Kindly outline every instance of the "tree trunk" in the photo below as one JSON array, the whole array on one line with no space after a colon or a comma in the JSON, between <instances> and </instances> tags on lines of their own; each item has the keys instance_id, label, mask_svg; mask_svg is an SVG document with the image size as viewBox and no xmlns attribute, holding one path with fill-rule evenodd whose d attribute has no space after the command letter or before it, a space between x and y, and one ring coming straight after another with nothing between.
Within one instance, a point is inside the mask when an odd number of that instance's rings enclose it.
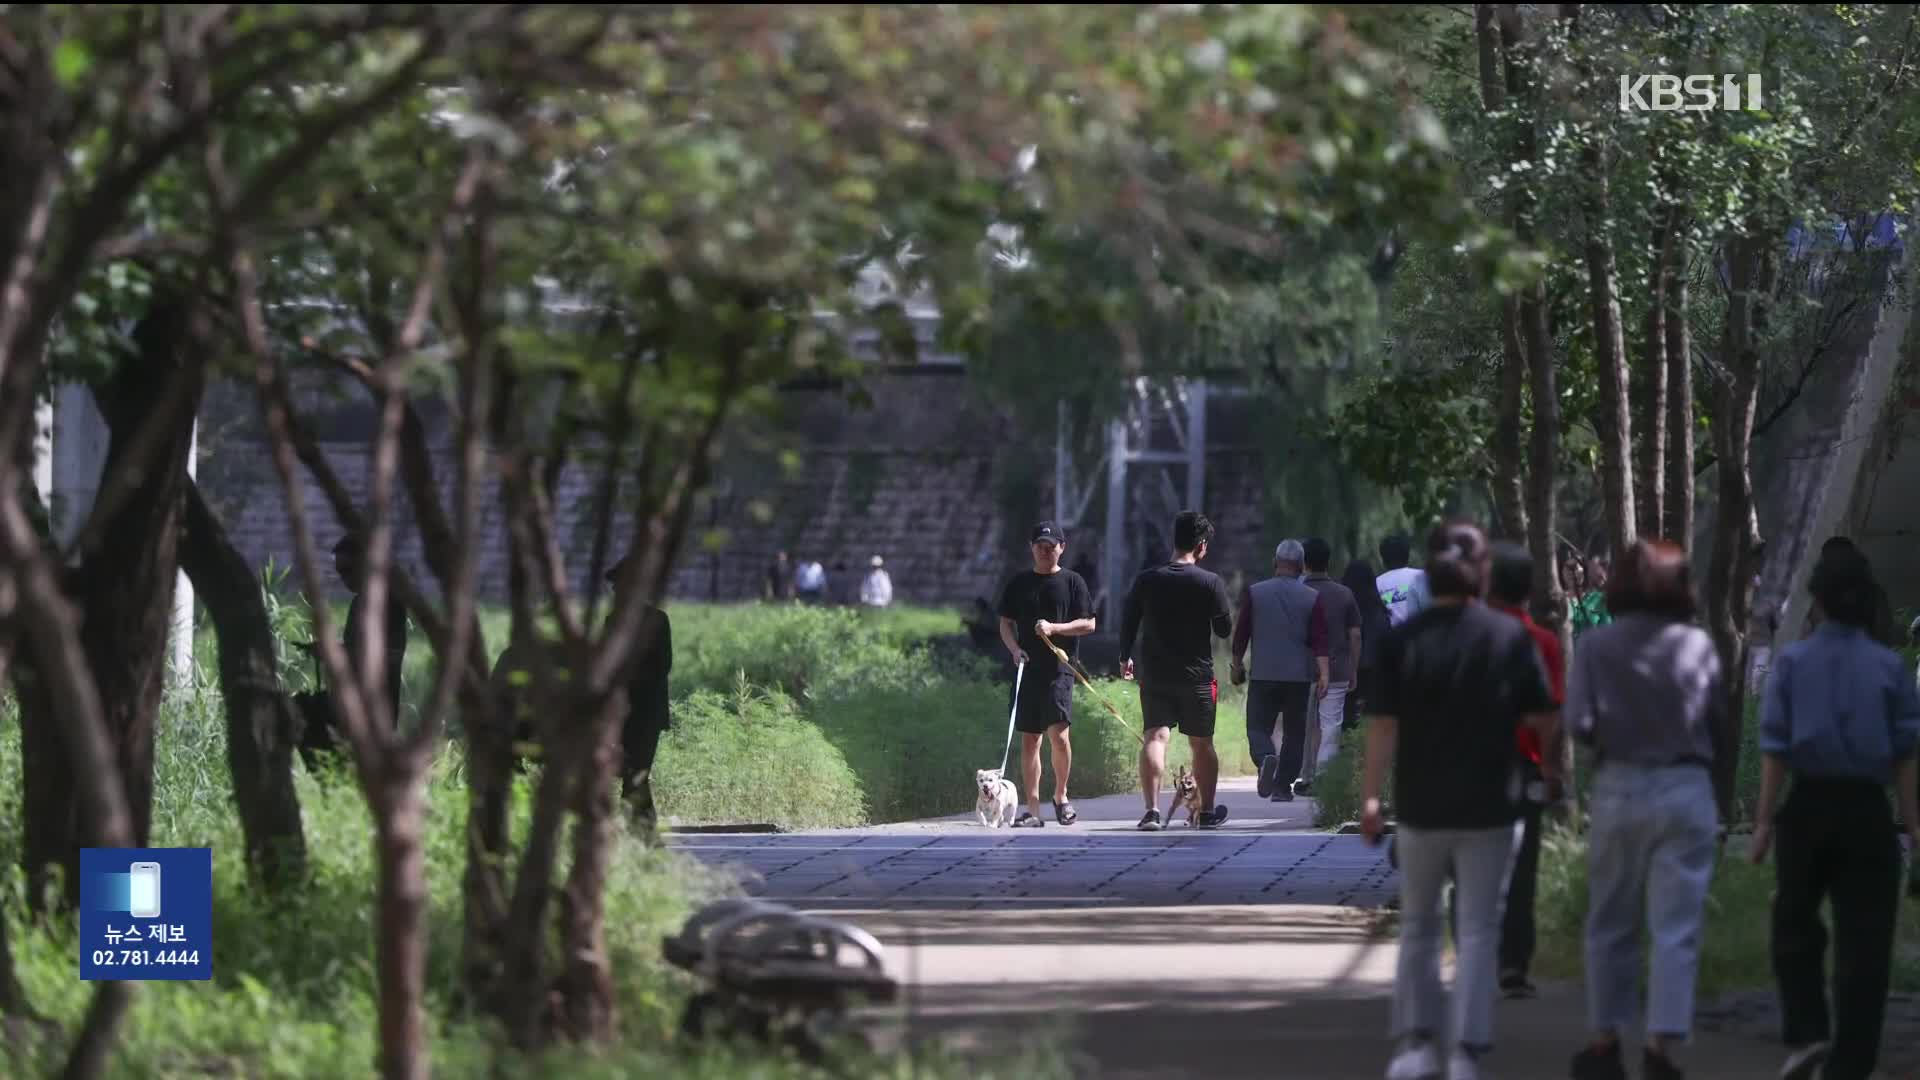
<instances>
[{"instance_id":1,"label":"tree trunk","mask_svg":"<svg viewBox=\"0 0 1920 1080\"><path fill-rule=\"evenodd\" d=\"M1666 464L1664 534L1692 553L1694 537L1693 517L1695 494L1695 427L1689 304L1689 260L1684 239L1676 236L1674 247L1675 260L1666 284L1665 325L1668 388L1666 394L1668 449Z\"/></svg>"},{"instance_id":2,"label":"tree trunk","mask_svg":"<svg viewBox=\"0 0 1920 1080\"><path fill-rule=\"evenodd\" d=\"M426 757L395 749L381 769L378 789L370 792L376 819L377 895L377 952L381 1046L381 1074L385 1080L425 1080L430 1075L425 1014L426 926L428 899L424 846Z\"/></svg>"},{"instance_id":3,"label":"tree trunk","mask_svg":"<svg viewBox=\"0 0 1920 1080\"><path fill-rule=\"evenodd\" d=\"M184 503L185 469L201 375L201 360L191 346L187 305L158 300L133 332L137 353L121 360L115 373L94 395L112 434L93 515L84 530L98 541L82 552L83 566L69 579L82 612L81 641L116 753L120 782L124 785L134 846L145 846L149 837L153 781L153 737L167 659ZM77 791L56 769L28 791L23 843L30 883L52 862L65 868L67 903L78 903ZM61 743L61 736L25 730L67 720L23 708L23 745L29 778L49 763L44 754Z\"/></svg>"},{"instance_id":4,"label":"tree trunk","mask_svg":"<svg viewBox=\"0 0 1920 1080\"><path fill-rule=\"evenodd\" d=\"M503 1015L497 1001L506 951L509 902L507 870L510 856L510 812L515 730L522 715L531 718L540 699L530 681L517 681L504 657L490 688L494 699L486 716L465 718L468 794L467 858L463 880L463 945L464 995L476 1008ZM528 657L536 643L535 619L529 596L530 585L516 537L510 533L508 565L512 620L507 657ZM528 676L544 678L546 667L529 661Z\"/></svg>"},{"instance_id":5,"label":"tree trunk","mask_svg":"<svg viewBox=\"0 0 1920 1080\"><path fill-rule=\"evenodd\" d=\"M1728 750L1714 762L1717 790L1730 791L1738 768L1739 734L1744 723L1751 591L1754 562L1760 540L1755 523L1750 470L1750 441L1757 401L1760 341L1764 331L1777 263L1771 245L1774 234L1758 222L1749 222L1747 234L1732 239L1727 246L1729 304L1721 351L1725 377L1719 392L1713 427L1718 487L1711 561L1705 587L1707 624L1721 658L1727 697L1722 716L1721 745Z\"/></svg>"},{"instance_id":6,"label":"tree trunk","mask_svg":"<svg viewBox=\"0 0 1920 1080\"><path fill-rule=\"evenodd\" d=\"M560 1031L578 1041L608 1041L616 1033L617 1011L605 937L605 886L614 839L613 819L616 768L620 760L621 716L628 707L625 693L615 693L595 720L597 726L592 753L576 786L573 856L567 882L561 896L563 963L558 989Z\"/></svg>"},{"instance_id":7,"label":"tree trunk","mask_svg":"<svg viewBox=\"0 0 1920 1080\"><path fill-rule=\"evenodd\" d=\"M1631 546L1637 535L1631 449L1632 435L1626 352L1618 291L1617 266L1611 235L1611 202L1603 131L1592 125L1586 132L1580 154L1587 175L1583 203L1586 217L1584 251L1589 290L1590 317L1599 387L1593 422L1599 437L1604 510L1610 550L1617 558ZM1577 34L1579 4L1564 4L1561 9ZM1586 81L1593 82L1591 67L1583 61L1580 68Z\"/></svg>"},{"instance_id":8,"label":"tree trunk","mask_svg":"<svg viewBox=\"0 0 1920 1080\"><path fill-rule=\"evenodd\" d=\"M185 535L180 563L211 616L219 645L219 673L227 723L228 762L247 850L248 868L256 880L272 891L305 881L307 858L301 811L292 771L296 724L291 702L278 677L274 632L252 568L233 545L197 487L189 480L186 493Z\"/></svg>"},{"instance_id":9,"label":"tree trunk","mask_svg":"<svg viewBox=\"0 0 1920 1080\"><path fill-rule=\"evenodd\" d=\"M1678 208L1668 208L1660 213L1649 244L1649 269L1642 351L1634 389L1633 425L1638 437L1635 522L1640 536L1658 537L1666 520L1664 501L1666 483L1668 362L1665 321L1667 284Z\"/></svg>"},{"instance_id":10,"label":"tree trunk","mask_svg":"<svg viewBox=\"0 0 1920 1080\"><path fill-rule=\"evenodd\" d=\"M1491 447L1493 466L1492 488L1498 535L1518 540L1527 536L1528 522L1524 484L1521 420L1527 363L1522 340L1521 298L1511 295L1501 298L1502 365L1500 371L1500 398ZM1500 36L1492 4L1475 4L1475 30L1483 103L1489 112L1497 112L1505 106L1506 92L1500 66ZM1516 224L1519 211L1518 185L1508 189L1507 210L1510 221Z\"/></svg>"},{"instance_id":11,"label":"tree trunk","mask_svg":"<svg viewBox=\"0 0 1920 1080\"><path fill-rule=\"evenodd\" d=\"M1554 493L1560 422L1555 364L1544 280L1535 280L1520 295L1521 333L1526 355L1532 420L1527 479L1527 540L1534 563L1533 607L1537 621L1560 636L1563 650L1570 655L1565 597L1560 586L1555 548L1557 514ZM1535 106L1533 60L1524 41L1524 28L1517 6L1505 3L1497 8L1509 99L1521 114L1516 123L1514 162L1532 164L1538 156L1532 111ZM1533 169L1516 175L1514 188L1516 236L1524 246L1536 247L1538 197L1532 186ZM1572 742L1563 738L1558 749L1563 775L1571 775Z\"/></svg>"}]
</instances>

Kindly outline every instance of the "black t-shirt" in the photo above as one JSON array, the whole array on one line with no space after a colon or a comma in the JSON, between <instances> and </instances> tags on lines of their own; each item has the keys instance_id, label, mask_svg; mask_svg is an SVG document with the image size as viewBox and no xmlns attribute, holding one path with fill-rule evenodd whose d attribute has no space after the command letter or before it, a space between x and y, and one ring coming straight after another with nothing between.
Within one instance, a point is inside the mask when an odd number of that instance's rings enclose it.
<instances>
[{"instance_id":1,"label":"black t-shirt","mask_svg":"<svg viewBox=\"0 0 1920 1080\"><path fill-rule=\"evenodd\" d=\"M1019 646L1028 654L1028 666L1036 677L1059 674L1059 662L1034 631L1034 624L1041 619L1060 624L1093 616L1091 593L1084 579L1072 570L1059 569L1054 573L1044 575L1032 570L1025 570L1013 575L1002 592L995 614L1015 621ZM1078 637L1054 636L1053 641L1071 658L1077 656Z\"/></svg>"},{"instance_id":2,"label":"black t-shirt","mask_svg":"<svg viewBox=\"0 0 1920 1080\"><path fill-rule=\"evenodd\" d=\"M1142 571L1135 579L1123 605L1120 648L1121 661L1135 657L1138 637L1138 679L1144 684L1203 686L1214 681L1212 637L1228 638L1232 631L1231 605L1222 578L1191 563L1172 562Z\"/></svg>"},{"instance_id":3,"label":"black t-shirt","mask_svg":"<svg viewBox=\"0 0 1920 1080\"><path fill-rule=\"evenodd\" d=\"M1383 636L1369 711L1398 718L1398 745L1393 798L1397 820L1418 828L1494 828L1512 823L1520 806L1513 787L1517 757L1515 733L1524 716L1555 709L1538 653L1524 623L1477 604L1429 607Z\"/></svg>"}]
</instances>

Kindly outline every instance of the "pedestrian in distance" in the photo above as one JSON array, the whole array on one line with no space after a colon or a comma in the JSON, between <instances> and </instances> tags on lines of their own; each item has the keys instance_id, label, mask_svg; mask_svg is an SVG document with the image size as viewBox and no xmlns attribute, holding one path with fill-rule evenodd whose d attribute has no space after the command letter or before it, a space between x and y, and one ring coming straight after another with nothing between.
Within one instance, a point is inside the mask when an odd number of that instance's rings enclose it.
<instances>
[{"instance_id":1,"label":"pedestrian in distance","mask_svg":"<svg viewBox=\"0 0 1920 1080\"><path fill-rule=\"evenodd\" d=\"M792 600L795 594L794 569L787 551L783 549L777 551L764 576L762 595L763 600L777 603Z\"/></svg>"},{"instance_id":2,"label":"pedestrian in distance","mask_svg":"<svg viewBox=\"0 0 1920 1080\"><path fill-rule=\"evenodd\" d=\"M822 564L816 559L808 559L798 565L794 578L794 587L797 597L801 603L809 605L819 605L825 602L828 582L826 572Z\"/></svg>"},{"instance_id":3,"label":"pedestrian in distance","mask_svg":"<svg viewBox=\"0 0 1920 1080\"><path fill-rule=\"evenodd\" d=\"M1636 1026L1647 1033L1640 1075L1655 1080L1679 1080L1684 1074L1676 1059L1692 1028L1703 919L1727 792L1716 792L1713 769L1723 753L1724 676L1714 642L1694 623L1694 590L1685 549L1666 540L1636 542L1607 581L1606 606L1614 620L1590 630L1575 651L1563 718L1569 732L1591 748L1596 762L1591 785L1588 859L1589 907L1585 931L1585 963L1590 1042L1571 1061L1574 1080L1625 1080L1622 1034ZM1639 1002L1643 938L1650 943L1644 1025Z\"/></svg>"},{"instance_id":4,"label":"pedestrian in distance","mask_svg":"<svg viewBox=\"0 0 1920 1080\"><path fill-rule=\"evenodd\" d=\"M1877 1065L1891 972L1902 855L1885 788L1893 784L1910 841L1920 850L1920 806L1916 806L1916 748L1920 746L1920 696L1897 654L1871 638L1878 586L1864 557L1849 546L1825 551L1811 575L1810 590L1820 613L1813 636L1787 646L1776 659L1763 699L1759 738L1763 772L1749 857L1758 864L1774 849L1776 879L1770 941L1788 1057L1779 1075L1785 1080L1867 1080ZM1832 997L1828 996L1824 972L1829 935L1819 912L1824 901L1832 905Z\"/></svg>"},{"instance_id":5,"label":"pedestrian in distance","mask_svg":"<svg viewBox=\"0 0 1920 1080\"><path fill-rule=\"evenodd\" d=\"M1195 822L1200 828L1217 828L1227 819L1227 808L1216 804L1219 761L1213 743L1218 696L1213 666L1213 637L1227 638L1234 622L1223 579L1197 565L1205 557L1215 528L1202 513L1190 510L1179 513L1173 522L1174 554L1169 562L1141 571L1124 599L1119 645L1123 679L1138 679L1145 732L1139 765L1146 811L1137 828L1155 832L1163 825L1157 802L1171 731L1178 730L1187 736L1202 808Z\"/></svg>"},{"instance_id":6,"label":"pedestrian in distance","mask_svg":"<svg viewBox=\"0 0 1920 1080\"><path fill-rule=\"evenodd\" d=\"M1061 664L1042 636L1052 640L1070 659L1077 655L1078 640L1097 631L1090 590L1079 574L1060 565L1066 544L1064 535L1053 522L1040 522L1030 530L1031 569L1016 573L1003 588L997 609L1000 638L1016 665L1026 665L1010 695L1015 729L1021 734L1023 782L1026 808L1012 824L1017 828L1042 828L1039 798L1042 766L1040 748L1043 737L1049 745L1054 777L1052 799L1056 822L1067 827L1078 819L1067 793L1072 764L1070 729L1075 678L1071 669Z\"/></svg>"},{"instance_id":7,"label":"pedestrian in distance","mask_svg":"<svg viewBox=\"0 0 1920 1080\"><path fill-rule=\"evenodd\" d=\"M860 587L860 602L863 607L876 609L890 607L893 596L893 587L890 576L885 568L883 557L876 554L871 559L869 572L863 580Z\"/></svg>"},{"instance_id":8,"label":"pedestrian in distance","mask_svg":"<svg viewBox=\"0 0 1920 1080\"><path fill-rule=\"evenodd\" d=\"M1405 535L1395 534L1382 540L1378 548L1385 568L1376 580L1375 587L1382 604L1387 608L1391 624L1397 626L1407 621L1431 601L1425 571L1410 566L1411 542Z\"/></svg>"},{"instance_id":9,"label":"pedestrian in distance","mask_svg":"<svg viewBox=\"0 0 1920 1080\"><path fill-rule=\"evenodd\" d=\"M1543 746L1535 729L1523 724L1516 734L1522 785L1521 807L1523 834L1509 882L1499 944L1500 991L1509 998L1532 998L1536 993L1528 975L1536 945L1535 904L1542 821L1545 809L1562 798L1558 783L1547 782L1546 757L1554 748ZM1529 552L1519 545L1504 543L1494 545L1488 592L1489 606L1519 621L1532 640L1547 677L1552 701L1558 706L1564 701L1565 665L1557 635L1534 622L1526 608L1531 595L1534 562Z\"/></svg>"},{"instance_id":10,"label":"pedestrian in distance","mask_svg":"<svg viewBox=\"0 0 1920 1080\"><path fill-rule=\"evenodd\" d=\"M1257 794L1278 802L1292 801L1306 760L1308 724L1329 681L1328 623L1325 598L1301 579L1305 560L1304 546L1297 540L1284 540L1275 549L1272 577L1242 589L1231 641L1230 677L1236 685L1248 683L1246 722L1250 754L1258 767Z\"/></svg>"},{"instance_id":11,"label":"pedestrian in distance","mask_svg":"<svg viewBox=\"0 0 1920 1080\"><path fill-rule=\"evenodd\" d=\"M1302 781L1295 786L1298 793L1309 794L1312 780L1339 750L1339 736L1344 720L1348 695L1357 677L1357 666L1363 640L1362 617L1356 596L1348 587L1328 575L1332 549L1326 540L1315 537L1304 542L1304 583L1319 593L1322 604L1328 650L1328 676L1317 702L1318 724L1309 723Z\"/></svg>"},{"instance_id":12,"label":"pedestrian in distance","mask_svg":"<svg viewBox=\"0 0 1920 1080\"><path fill-rule=\"evenodd\" d=\"M1464 521L1438 525L1428 537L1430 605L1387 634L1369 712L1362 784L1362 833L1370 844L1381 843L1385 829L1380 789L1393 762L1402 924L1390 1031L1397 1048L1385 1075L1391 1080L1479 1080L1479 1060L1492 1048L1498 947L1508 873L1523 832L1515 783L1515 736L1522 723L1533 727L1545 745L1552 745L1558 715L1533 641L1520 623L1481 604L1490 563L1487 539L1480 528ZM1441 891L1450 878L1455 884L1458 931L1451 1009L1439 969L1445 928Z\"/></svg>"},{"instance_id":13,"label":"pedestrian in distance","mask_svg":"<svg viewBox=\"0 0 1920 1080\"><path fill-rule=\"evenodd\" d=\"M1348 565L1340 580L1353 594L1360 612L1362 628L1361 647L1354 681L1347 694L1345 727L1358 727L1358 718L1364 714L1363 700L1374 680L1380 643L1393 623L1375 585L1377 577L1366 559L1354 559Z\"/></svg>"}]
</instances>

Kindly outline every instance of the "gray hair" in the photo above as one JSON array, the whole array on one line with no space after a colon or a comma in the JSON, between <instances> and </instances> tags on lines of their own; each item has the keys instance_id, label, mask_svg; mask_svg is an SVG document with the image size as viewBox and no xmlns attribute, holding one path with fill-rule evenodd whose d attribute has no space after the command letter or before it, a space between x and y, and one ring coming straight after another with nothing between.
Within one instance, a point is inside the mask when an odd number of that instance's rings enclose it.
<instances>
[{"instance_id":1,"label":"gray hair","mask_svg":"<svg viewBox=\"0 0 1920 1080\"><path fill-rule=\"evenodd\" d=\"M1277 545L1274 555L1274 561L1298 564L1304 564L1305 552L1302 544L1299 540L1287 539Z\"/></svg>"}]
</instances>

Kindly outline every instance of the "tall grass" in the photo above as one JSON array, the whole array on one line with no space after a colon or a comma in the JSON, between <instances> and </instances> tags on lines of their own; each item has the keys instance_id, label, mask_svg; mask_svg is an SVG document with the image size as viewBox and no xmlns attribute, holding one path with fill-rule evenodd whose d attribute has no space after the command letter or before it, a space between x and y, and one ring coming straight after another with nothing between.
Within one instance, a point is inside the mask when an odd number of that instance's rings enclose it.
<instances>
[{"instance_id":1,"label":"tall grass","mask_svg":"<svg viewBox=\"0 0 1920 1080\"><path fill-rule=\"evenodd\" d=\"M114 1078L337 1078L375 1075L377 1024L373 972L373 877L370 820L359 793L348 782L295 773L315 876L304 893L270 902L248 888L241 863L242 842L224 762L224 729L216 694L192 690L169 702L157 734L154 845L212 847L214 855L214 979L206 983L153 983L140 986L110 1073ZM450 1000L458 978L465 812L459 753L448 746L431 772L426 846L430 904L428 985L434 1060L440 1075L569 1078L644 1076L707 1078L817 1076L793 1061L744 1047L682 1045L674 1035L689 983L659 959L658 942L700 901L727 891L723 883L690 859L643 847L625 834L619 838L607 888L607 934L622 1014L620 1042L593 1053L565 1047L530 1055L507 1050L486 1026L457 1015ZM24 918L18 799L0 803L0 894L20 980L36 1007L68 1032L76 1029L91 987L77 979L77 936L70 916L35 924ZM0 1076L51 1076L64 1040L0 1041ZM856 1058L841 1065L856 1076L962 1076L960 1065L943 1059L908 1061ZM0 786L20 791L22 767L17 723L7 723L0 738ZM517 787L514 810L516 835L525 835L530 777Z\"/></svg>"}]
</instances>

